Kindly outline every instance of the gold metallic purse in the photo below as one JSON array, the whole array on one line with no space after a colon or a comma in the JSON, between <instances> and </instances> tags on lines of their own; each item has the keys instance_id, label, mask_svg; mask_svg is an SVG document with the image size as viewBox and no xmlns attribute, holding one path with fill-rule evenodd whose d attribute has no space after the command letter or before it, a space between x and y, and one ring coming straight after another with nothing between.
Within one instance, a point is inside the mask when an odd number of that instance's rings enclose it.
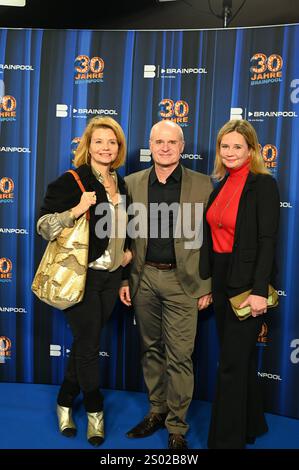
<instances>
[{"instance_id":1,"label":"gold metallic purse","mask_svg":"<svg viewBox=\"0 0 299 470\"><path fill-rule=\"evenodd\" d=\"M239 308L239 305L246 300L249 295L251 294L251 290L248 290L229 299L232 309L240 321L244 320L251 316L251 311L250 306L242 307L244 308ZM267 308L276 307L278 304L278 294L272 285L269 285L267 304Z\"/></svg>"},{"instance_id":2,"label":"gold metallic purse","mask_svg":"<svg viewBox=\"0 0 299 470\"><path fill-rule=\"evenodd\" d=\"M31 288L34 294L42 301L58 309L63 310L74 305L83 299L84 294L88 261L89 229L89 210L77 220L72 228L64 228L59 236L54 240L49 242L33 280ZM75 178L82 192L86 191L77 173L73 170L69 170Z\"/></svg>"}]
</instances>

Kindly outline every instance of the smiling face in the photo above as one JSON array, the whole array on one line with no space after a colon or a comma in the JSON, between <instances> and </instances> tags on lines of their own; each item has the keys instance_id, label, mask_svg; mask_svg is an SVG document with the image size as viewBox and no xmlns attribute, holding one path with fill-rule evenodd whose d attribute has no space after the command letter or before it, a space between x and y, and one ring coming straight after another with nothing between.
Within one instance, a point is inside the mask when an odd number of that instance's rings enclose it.
<instances>
[{"instance_id":1,"label":"smiling face","mask_svg":"<svg viewBox=\"0 0 299 470\"><path fill-rule=\"evenodd\" d=\"M221 140L220 145L220 157L224 166L229 169L236 169L242 166L245 162L249 160L250 156L250 150L246 141L242 134L234 131L224 135Z\"/></svg>"},{"instance_id":2,"label":"smiling face","mask_svg":"<svg viewBox=\"0 0 299 470\"><path fill-rule=\"evenodd\" d=\"M155 165L164 168L175 168L179 162L181 153L184 148L184 143L181 129L178 125L170 121L161 121L153 126L150 138L150 148Z\"/></svg>"},{"instance_id":3,"label":"smiling face","mask_svg":"<svg viewBox=\"0 0 299 470\"><path fill-rule=\"evenodd\" d=\"M92 134L89 149L91 166L92 165L100 170L101 167L110 167L111 165L116 159L118 155L119 145L115 133L109 128L96 128Z\"/></svg>"}]
</instances>

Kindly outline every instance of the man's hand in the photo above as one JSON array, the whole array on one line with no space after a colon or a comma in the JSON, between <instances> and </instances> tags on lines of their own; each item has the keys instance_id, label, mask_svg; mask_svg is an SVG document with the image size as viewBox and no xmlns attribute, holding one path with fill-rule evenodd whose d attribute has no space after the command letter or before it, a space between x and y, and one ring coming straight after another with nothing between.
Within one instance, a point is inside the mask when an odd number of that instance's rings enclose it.
<instances>
[{"instance_id":1,"label":"man's hand","mask_svg":"<svg viewBox=\"0 0 299 470\"><path fill-rule=\"evenodd\" d=\"M126 306L130 306L132 305L131 301L130 292L129 286L124 286L119 289L119 295L120 299Z\"/></svg>"},{"instance_id":2,"label":"man's hand","mask_svg":"<svg viewBox=\"0 0 299 470\"><path fill-rule=\"evenodd\" d=\"M208 307L212 302L212 294L210 293L205 295L204 295L199 298L198 301L198 310L202 310Z\"/></svg>"}]
</instances>

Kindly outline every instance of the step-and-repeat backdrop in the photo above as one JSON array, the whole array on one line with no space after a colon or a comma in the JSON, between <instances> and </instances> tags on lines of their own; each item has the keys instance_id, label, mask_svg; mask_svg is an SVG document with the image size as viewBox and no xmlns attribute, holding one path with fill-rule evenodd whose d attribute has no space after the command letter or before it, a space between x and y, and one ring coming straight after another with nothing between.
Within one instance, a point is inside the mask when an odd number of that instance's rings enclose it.
<instances>
[{"instance_id":1,"label":"step-and-repeat backdrop","mask_svg":"<svg viewBox=\"0 0 299 470\"><path fill-rule=\"evenodd\" d=\"M87 31L71 30L0 30L0 341L0 381L59 384L62 380L71 342L71 335L62 313L49 307L35 299L30 290L32 278L46 244L35 232L37 215L47 184L71 166L72 152L76 147L89 118L96 116L111 116L120 122L128 139L128 156L122 175L148 167L151 163L148 147L148 137L152 124L162 119L171 119L182 126L187 144L181 159L184 165L207 174L212 172L217 131L230 118L247 118L258 131L264 159L279 184L281 195L281 227L278 250L280 307L265 314L263 327L257 342L259 353L259 375L263 385L267 411L299 418L299 359L298 270L299 258L297 237L299 168L299 25L258 28L199 31ZM139 359L140 343L133 310L118 304L109 323L103 331L100 356L102 384L105 388L144 391L144 386ZM195 383L194 397L211 401L215 384L218 350L213 312L212 308L200 314L194 357Z\"/></svg>"}]
</instances>

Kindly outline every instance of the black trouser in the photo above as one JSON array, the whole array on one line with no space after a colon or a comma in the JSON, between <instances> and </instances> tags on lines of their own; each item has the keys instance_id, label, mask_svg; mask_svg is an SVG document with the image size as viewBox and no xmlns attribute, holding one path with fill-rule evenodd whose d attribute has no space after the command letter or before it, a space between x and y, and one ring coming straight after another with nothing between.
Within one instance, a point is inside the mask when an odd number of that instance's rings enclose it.
<instances>
[{"instance_id":1,"label":"black trouser","mask_svg":"<svg viewBox=\"0 0 299 470\"><path fill-rule=\"evenodd\" d=\"M226 291L226 278L231 254L222 254L214 253L213 262L212 286L213 302L220 343L219 363L217 377L216 395L212 410L212 414L208 442L208 447L213 449L218 448L236 449L245 447L246 436L258 436L267 431L267 426L263 412L262 400L257 375L257 354L256 343L263 321L263 317L251 317L241 322L231 309Z\"/></svg>"},{"instance_id":2,"label":"black trouser","mask_svg":"<svg viewBox=\"0 0 299 470\"><path fill-rule=\"evenodd\" d=\"M83 300L74 306L65 310L65 314L73 335L73 343L71 349L67 370L57 400L59 405L64 406L71 407L74 399L82 389L86 411L90 412L101 411L103 407L103 399L100 389L99 361L100 343L100 335L103 327L111 315L113 308L118 297L118 290L120 285L122 267L115 271L111 272L100 270L88 269L85 293Z\"/></svg>"}]
</instances>

